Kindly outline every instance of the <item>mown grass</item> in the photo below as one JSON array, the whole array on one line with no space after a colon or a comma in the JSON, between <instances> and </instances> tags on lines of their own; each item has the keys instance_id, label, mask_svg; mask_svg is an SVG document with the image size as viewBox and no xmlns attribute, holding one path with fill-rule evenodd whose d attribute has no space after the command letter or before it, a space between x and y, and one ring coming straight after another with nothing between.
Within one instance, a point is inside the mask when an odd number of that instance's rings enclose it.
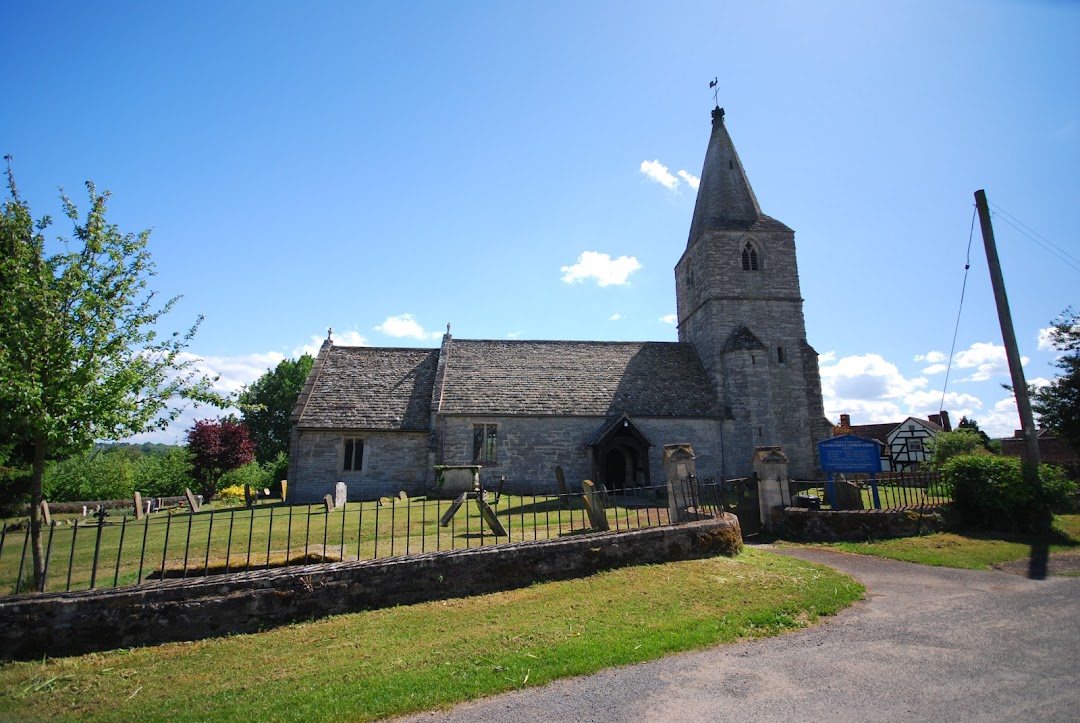
<instances>
[{"instance_id":1,"label":"mown grass","mask_svg":"<svg viewBox=\"0 0 1080 723\"><path fill-rule=\"evenodd\" d=\"M973 569L989 569L992 565L1023 559L1030 555L1033 542L1030 538L992 533L970 532L942 532L923 536L864 542L826 543L831 547L849 552L929 565ZM1051 553L1080 549L1080 515L1056 515L1053 545L1049 546Z\"/></svg>"},{"instance_id":2,"label":"mown grass","mask_svg":"<svg viewBox=\"0 0 1080 723\"><path fill-rule=\"evenodd\" d=\"M822 615L830 615L862 596L861 585L829 568L750 549L738 556L620 569L577 580L539 584L520 590L339 616L251 635L0 666L0 718L26 720L62 719L199 721L204 720L315 720L360 721L441 707L482 696L736 640L773 635L807 625Z\"/></svg>"}]
</instances>

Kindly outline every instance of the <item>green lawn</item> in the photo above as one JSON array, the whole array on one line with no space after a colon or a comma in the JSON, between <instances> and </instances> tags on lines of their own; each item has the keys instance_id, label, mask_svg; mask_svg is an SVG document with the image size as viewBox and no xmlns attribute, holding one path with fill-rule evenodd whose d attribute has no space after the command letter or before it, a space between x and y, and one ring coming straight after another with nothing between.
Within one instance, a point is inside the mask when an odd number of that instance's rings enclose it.
<instances>
[{"instance_id":1,"label":"green lawn","mask_svg":"<svg viewBox=\"0 0 1080 723\"><path fill-rule=\"evenodd\" d=\"M452 501L419 497L404 501L395 498L347 505L328 514L323 504L287 506L277 503L251 508L211 507L191 516L185 508L152 514L145 522L112 511L101 527L90 517L72 525L76 518L45 530L43 545L49 553L46 591L100 587L134 584L140 580L159 579L164 566L166 576L198 576L207 568L211 573L243 570L305 561L370 559L443 549L463 548L509 541L547 539L591 530L580 497L571 497L571 509L561 510L557 496L504 496L488 499L509 535L496 538L483 523L473 500L462 506L446 528L438 524ZM23 593L32 582L32 566L25 527L6 533L0 553L0 595L13 595L21 568ZM607 517L612 530L667 524L666 503L651 497L611 497Z\"/></svg>"},{"instance_id":2,"label":"green lawn","mask_svg":"<svg viewBox=\"0 0 1080 723\"><path fill-rule=\"evenodd\" d=\"M0 666L0 719L38 720L65 719L196 721L207 720L366 720L446 706L469 699L683 651L800 628L861 598L862 586L829 568L750 549L738 556L620 569L577 580L539 584L521 590L344 615L251 635Z\"/></svg>"},{"instance_id":3,"label":"green lawn","mask_svg":"<svg viewBox=\"0 0 1080 723\"><path fill-rule=\"evenodd\" d=\"M989 533L967 532L961 533L943 532L922 536L858 543L849 542L827 543L831 547L850 552L930 565L974 569L988 569L994 564L1014 561L1030 556L1031 540L1021 537ZM1055 516L1055 543L1050 546L1051 553L1080 549L1080 514Z\"/></svg>"}]
</instances>

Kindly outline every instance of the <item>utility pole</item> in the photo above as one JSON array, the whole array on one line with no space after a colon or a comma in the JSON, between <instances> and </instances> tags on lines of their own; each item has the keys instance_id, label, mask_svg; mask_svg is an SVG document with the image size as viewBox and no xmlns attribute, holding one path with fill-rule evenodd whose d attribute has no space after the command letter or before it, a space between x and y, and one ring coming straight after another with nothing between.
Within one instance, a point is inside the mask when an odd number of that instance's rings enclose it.
<instances>
[{"instance_id":1,"label":"utility pole","mask_svg":"<svg viewBox=\"0 0 1080 723\"><path fill-rule=\"evenodd\" d=\"M1039 484L1038 469L1040 461L1037 433L1034 422L1026 383L1017 344L995 242L985 191L980 189L974 194L979 217L998 315L1010 370L1013 390L1016 400L1025 442L1026 456L1024 467L1025 477L1038 488Z\"/></svg>"}]
</instances>

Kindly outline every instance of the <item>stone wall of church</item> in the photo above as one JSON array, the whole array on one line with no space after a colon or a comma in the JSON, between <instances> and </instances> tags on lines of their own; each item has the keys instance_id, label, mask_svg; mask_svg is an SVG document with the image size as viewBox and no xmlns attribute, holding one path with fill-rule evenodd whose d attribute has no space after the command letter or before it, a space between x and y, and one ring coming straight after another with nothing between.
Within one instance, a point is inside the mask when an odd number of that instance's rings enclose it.
<instances>
[{"instance_id":1,"label":"stone wall of church","mask_svg":"<svg viewBox=\"0 0 1080 723\"><path fill-rule=\"evenodd\" d=\"M555 468L562 465L566 480L572 492L579 491L580 481L594 476L592 455L584 444L605 421L603 417L505 417L486 415L482 416L441 416L438 421L441 449L437 456L441 464L473 464L473 442L474 426L480 424L497 424L497 444L496 461L485 465L480 478L485 487L493 489L504 475L509 493L556 493ZM634 418L634 422L654 445L649 452L649 471L652 484L664 484L662 457L663 444L690 442L696 453L698 476L720 476L722 467L721 426L719 419Z\"/></svg>"},{"instance_id":2,"label":"stone wall of church","mask_svg":"<svg viewBox=\"0 0 1080 723\"><path fill-rule=\"evenodd\" d=\"M427 486L428 458L428 432L350 431L346 430L320 431L305 430L296 434L293 442L296 458L292 468L288 491L290 501L296 503L318 502L327 494L333 494L337 481L347 484L349 501L368 500L396 494L403 489L410 494L422 494ZM361 470L344 471L345 438L363 441Z\"/></svg>"}]
</instances>

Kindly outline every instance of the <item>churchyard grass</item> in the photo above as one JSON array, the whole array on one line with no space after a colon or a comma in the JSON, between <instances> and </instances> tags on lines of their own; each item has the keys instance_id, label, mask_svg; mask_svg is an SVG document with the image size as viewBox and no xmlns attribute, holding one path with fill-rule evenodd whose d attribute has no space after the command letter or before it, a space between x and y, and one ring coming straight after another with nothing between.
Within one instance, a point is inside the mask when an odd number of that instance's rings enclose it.
<instances>
[{"instance_id":1,"label":"churchyard grass","mask_svg":"<svg viewBox=\"0 0 1080 723\"><path fill-rule=\"evenodd\" d=\"M142 522L113 510L102 527L91 517L49 528L43 537L49 560L46 591L118 586L161 578L163 564L165 577L188 577L311 562L370 559L515 541L546 539L591 531L580 495L570 495L569 509L561 509L558 497L503 495L497 501L489 494L489 502L509 535L496 538L482 522L474 500L462 505L446 528L438 523L453 501L421 497L352 503L328 512L323 504L300 505L262 504L252 508L207 507L193 516L184 508L154 514ZM9 528L0 547L0 596L13 594L22 569L21 593L29 591L31 572L25 526ZM665 500L647 496L614 497L606 515L612 530L667 524Z\"/></svg>"},{"instance_id":2,"label":"churchyard grass","mask_svg":"<svg viewBox=\"0 0 1080 723\"><path fill-rule=\"evenodd\" d=\"M1025 537L1004 535L999 533L957 532L941 532L922 536L865 542L823 543L828 546L845 551L929 565L973 569L988 569L995 564L1010 562L1029 557L1032 541ZM1080 513L1055 516L1054 544L1050 546L1050 553L1080 550Z\"/></svg>"},{"instance_id":3,"label":"churchyard grass","mask_svg":"<svg viewBox=\"0 0 1080 723\"><path fill-rule=\"evenodd\" d=\"M727 642L773 635L804 626L861 598L863 587L828 567L750 549L736 556L618 569L575 580L547 583L499 593L350 614L249 635L0 666L0 719L36 720L61 719L202 721L207 720L367 720L448 706L474 698Z\"/></svg>"}]
</instances>

